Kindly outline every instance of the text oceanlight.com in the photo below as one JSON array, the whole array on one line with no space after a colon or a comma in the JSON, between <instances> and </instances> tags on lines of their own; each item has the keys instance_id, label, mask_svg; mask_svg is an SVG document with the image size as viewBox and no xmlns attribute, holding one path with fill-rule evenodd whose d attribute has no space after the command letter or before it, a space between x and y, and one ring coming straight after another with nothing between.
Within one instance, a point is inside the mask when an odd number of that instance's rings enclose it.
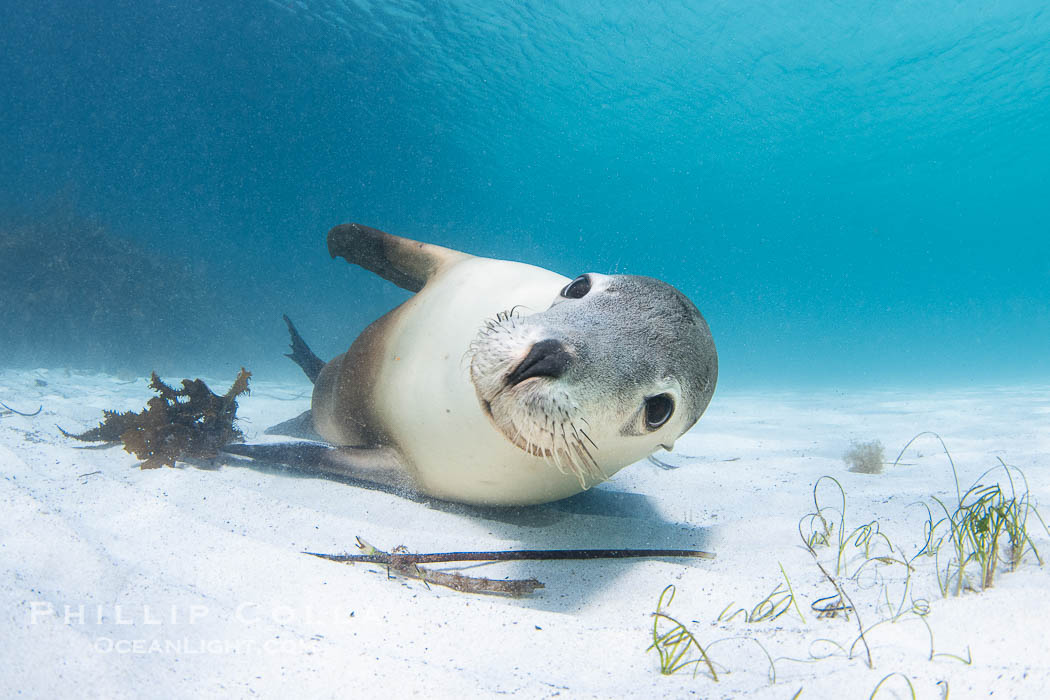
<instances>
[{"instance_id":1,"label":"text oceanlight.com","mask_svg":"<svg viewBox=\"0 0 1050 700\"><path fill-rule=\"evenodd\" d=\"M180 639L116 639L109 637L96 637L93 644L95 651L102 653L133 654L168 654L191 655L216 654L250 654L260 652L270 654L294 654L310 650L316 646L317 639L270 639L263 641L252 639L229 640L184 638Z\"/></svg>"}]
</instances>

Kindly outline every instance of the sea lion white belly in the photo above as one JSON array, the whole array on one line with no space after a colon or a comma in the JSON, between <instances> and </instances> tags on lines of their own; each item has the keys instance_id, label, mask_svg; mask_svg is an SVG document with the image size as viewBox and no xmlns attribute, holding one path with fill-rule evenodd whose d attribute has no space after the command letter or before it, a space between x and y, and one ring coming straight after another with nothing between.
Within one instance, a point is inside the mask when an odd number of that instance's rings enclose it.
<instances>
[{"instance_id":1,"label":"sea lion white belly","mask_svg":"<svg viewBox=\"0 0 1050 700\"><path fill-rule=\"evenodd\" d=\"M521 450L503 436L483 410L471 381L468 349L485 321L496 316L494 310L523 306L530 310L543 310L569 280L544 269L520 263L481 258L471 258L457 263L403 305L388 333L384 357L376 377L377 414L388 427L405 464L424 491L439 498L480 503L537 502L555 500L579 491L578 479L571 473L562 473L545 460Z\"/></svg>"},{"instance_id":2,"label":"sea lion white belly","mask_svg":"<svg viewBox=\"0 0 1050 700\"><path fill-rule=\"evenodd\" d=\"M718 363L706 324L691 302L667 284L647 278L590 274L572 280L544 269L521 263L476 257L350 224L329 233L329 251L416 292L413 297L368 327L346 352L325 365L316 379L312 405L314 427L327 442L344 447L349 473L382 482L404 484L432 497L465 503L510 505L547 502L575 494L673 441L697 420L712 396Z\"/></svg>"}]
</instances>

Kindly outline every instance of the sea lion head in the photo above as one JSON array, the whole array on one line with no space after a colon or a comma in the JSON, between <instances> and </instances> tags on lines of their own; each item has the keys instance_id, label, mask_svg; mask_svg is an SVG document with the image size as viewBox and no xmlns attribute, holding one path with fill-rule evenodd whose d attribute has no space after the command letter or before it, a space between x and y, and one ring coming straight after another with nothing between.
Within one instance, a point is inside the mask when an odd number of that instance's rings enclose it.
<instances>
[{"instance_id":1,"label":"sea lion head","mask_svg":"<svg viewBox=\"0 0 1050 700\"><path fill-rule=\"evenodd\" d=\"M470 374L482 408L505 437L520 448L549 461L561 471L574 474L584 489L605 479L623 467L649 455L661 447L671 450L675 440L695 424L711 400L717 377L717 356L709 327L695 305L673 286L656 279L640 276L587 273L568 283L546 310L531 313L519 308L499 313L480 328L470 348Z\"/></svg>"}]
</instances>

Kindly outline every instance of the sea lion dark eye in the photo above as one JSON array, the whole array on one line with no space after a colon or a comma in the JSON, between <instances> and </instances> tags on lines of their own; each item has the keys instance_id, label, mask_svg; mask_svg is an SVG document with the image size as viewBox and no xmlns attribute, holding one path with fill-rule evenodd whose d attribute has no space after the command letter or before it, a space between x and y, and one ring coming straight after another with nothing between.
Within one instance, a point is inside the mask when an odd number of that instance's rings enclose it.
<instances>
[{"instance_id":1,"label":"sea lion dark eye","mask_svg":"<svg viewBox=\"0 0 1050 700\"><path fill-rule=\"evenodd\" d=\"M652 431L660 427L668 421L674 411L674 399L667 393L645 398L645 417L646 427Z\"/></svg>"},{"instance_id":2,"label":"sea lion dark eye","mask_svg":"<svg viewBox=\"0 0 1050 700\"><path fill-rule=\"evenodd\" d=\"M591 290L591 282L588 275L581 275L566 286L560 293L563 298L578 299L583 297Z\"/></svg>"}]
</instances>

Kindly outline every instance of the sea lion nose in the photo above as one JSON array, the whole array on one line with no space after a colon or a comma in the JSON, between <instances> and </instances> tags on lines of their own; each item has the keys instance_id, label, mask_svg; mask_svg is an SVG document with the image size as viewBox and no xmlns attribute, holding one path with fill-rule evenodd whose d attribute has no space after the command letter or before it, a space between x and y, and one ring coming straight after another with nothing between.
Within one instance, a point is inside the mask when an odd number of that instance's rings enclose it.
<instances>
[{"instance_id":1,"label":"sea lion nose","mask_svg":"<svg viewBox=\"0 0 1050 700\"><path fill-rule=\"evenodd\" d=\"M568 367L572 356L567 346L560 341L553 339L545 339L534 344L520 364L507 375L505 382L507 386L512 386L532 377L544 376L556 378L562 375Z\"/></svg>"}]
</instances>

